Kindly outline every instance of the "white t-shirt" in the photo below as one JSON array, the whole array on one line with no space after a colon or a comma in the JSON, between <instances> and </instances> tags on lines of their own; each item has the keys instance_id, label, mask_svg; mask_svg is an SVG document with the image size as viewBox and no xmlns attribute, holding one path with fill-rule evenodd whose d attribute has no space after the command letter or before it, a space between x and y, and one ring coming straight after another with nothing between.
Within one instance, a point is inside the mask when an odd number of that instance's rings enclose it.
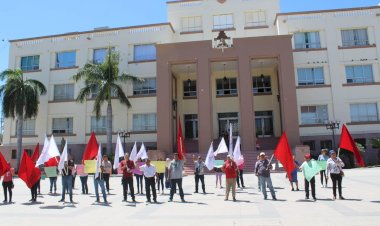
<instances>
[{"instance_id":1,"label":"white t-shirt","mask_svg":"<svg viewBox=\"0 0 380 226\"><path fill-rule=\"evenodd\" d=\"M156 172L156 167L154 165L150 164L150 166L147 166L146 164L142 166L141 165L140 170L143 172L144 176L149 178L150 177L154 177L157 171Z\"/></svg>"}]
</instances>

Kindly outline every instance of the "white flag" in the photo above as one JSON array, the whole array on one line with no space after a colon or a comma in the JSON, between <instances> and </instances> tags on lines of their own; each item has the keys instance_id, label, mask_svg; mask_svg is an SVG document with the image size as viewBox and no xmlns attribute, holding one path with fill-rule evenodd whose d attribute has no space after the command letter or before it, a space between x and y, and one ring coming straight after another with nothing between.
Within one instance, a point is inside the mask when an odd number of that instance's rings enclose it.
<instances>
[{"instance_id":1,"label":"white flag","mask_svg":"<svg viewBox=\"0 0 380 226\"><path fill-rule=\"evenodd\" d=\"M60 157L60 160L58 166L58 170L61 172L64 167L64 163L68 161L67 145L67 139L62 153Z\"/></svg>"},{"instance_id":2,"label":"white flag","mask_svg":"<svg viewBox=\"0 0 380 226\"><path fill-rule=\"evenodd\" d=\"M50 141L47 141L45 140L43 149L41 154L37 162L36 161L36 166L42 165L43 164L49 160L51 158L60 156L60 153L57 146L53 134L50 139ZM45 148L46 145L46 150Z\"/></svg>"},{"instance_id":3,"label":"white flag","mask_svg":"<svg viewBox=\"0 0 380 226\"><path fill-rule=\"evenodd\" d=\"M43 164L45 163L44 161L44 157L46 154L48 149L49 143L49 141L46 135L45 138L43 148L39 157L37 161L36 160L36 165L34 166L38 167L38 166Z\"/></svg>"},{"instance_id":4,"label":"white flag","mask_svg":"<svg viewBox=\"0 0 380 226\"><path fill-rule=\"evenodd\" d=\"M241 156L241 151L240 146L241 142L240 140L240 136L239 136L236 141L236 142L233 154L233 157L234 161L238 164L236 165L240 165L244 163L244 158L242 154Z\"/></svg>"},{"instance_id":5,"label":"white flag","mask_svg":"<svg viewBox=\"0 0 380 226\"><path fill-rule=\"evenodd\" d=\"M97 158L96 167L95 178L98 178L99 176L100 171L99 170L101 165L102 159L101 146L100 142L99 145Z\"/></svg>"},{"instance_id":6,"label":"white flag","mask_svg":"<svg viewBox=\"0 0 380 226\"><path fill-rule=\"evenodd\" d=\"M136 159L137 153L137 146L136 142L135 142L131 152L130 154L130 158L129 159L134 161Z\"/></svg>"},{"instance_id":7,"label":"white flag","mask_svg":"<svg viewBox=\"0 0 380 226\"><path fill-rule=\"evenodd\" d=\"M233 138L232 127L232 123L230 123L229 126L229 155L232 156L233 154Z\"/></svg>"},{"instance_id":8,"label":"white flag","mask_svg":"<svg viewBox=\"0 0 380 226\"><path fill-rule=\"evenodd\" d=\"M148 158L146 150L144 143L142 143L141 147L138 153L137 154L135 160L134 158L135 163L139 158L143 159L143 160Z\"/></svg>"},{"instance_id":9,"label":"white flag","mask_svg":"<svg viewBox=\"0 0 380 226\"><path fill-rule=\"evenodd\" d=\"M215 160L213 147L213 143L212 142L209 148L208 153L206 157L205 164L208 169L211 170L214 168L215 162L214 164Z\"/></svg>"},{"instance_id":10,"label":"white flag","mask_svg":"<svg viewBox=\"0 0 380 226\"><path fill-rule=\"evenodd\" d=\"M228 153L228 149L225 141L223 137L222 138L217 149L214 154L214 156L218 156L216 155L223 153Z\"/></svg>"},{"instance_id":11,"label":"white flag","mask_svg":"<svg viewBox=\"0 0 380 226\"><path fill-rule=\"evenodd\" d=\"M119 158L124 156L124 152L120 137L118 134L116 145L114 161L113 168L116 169L118 168L119 164Z\"/></svg>"}]
</instances>

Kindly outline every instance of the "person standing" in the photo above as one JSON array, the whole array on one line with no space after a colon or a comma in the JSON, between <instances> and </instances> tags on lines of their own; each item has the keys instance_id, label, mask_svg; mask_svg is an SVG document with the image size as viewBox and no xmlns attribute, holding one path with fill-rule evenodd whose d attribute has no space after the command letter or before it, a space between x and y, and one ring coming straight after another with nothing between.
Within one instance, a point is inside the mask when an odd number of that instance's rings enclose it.
<instances>
[{"instance_id":1,"label":"person standing","mask_svg":"<svg viewBox=\"0 0 380 226\"><path fill-rule=\"evenodd\" d=\"M254 174L257 176L258 182L258 191L261 192L261 187L260 176L259 178L258 174ZM255 164L257 164L257 163L260 159L260 155L258 155L257 158L257 160Z\"/></svg>"},{"instance_id":2,"label":"person standing","mask_svg":"<svg viewBox=\"0 0 380 226\"><path fill-rule=\"evenodd\" d=\"M135 169L135 163L131 160L129 159L129 155L127 152L124 157L124 160L120 163L121 169L123 172L122 180L123 190L123 201L127 202L128 187L129 187L131 198L132 196L132 201L136 203L135 198L133 183L133 172L132 174L131 170Z\"/></svg>"},{"instance_id":3,"label":"person standing","mask_svg":"<svg viewBox=\"0 0 380 226\"><path fill-rule=\"evenodd\" d=\"M4 192L4 198L3 202L5 203L8 202L8 192L9 194L9 203L12 203L12 190L14 187L13 178L13 174L11 173L15 170L12 168L8 162L9 167L8 171L6 171L3 177L3 181L2 184Z\"/></svg>"},{"instance_id":4,"label":"person standing","mask_svg":"<svg viewBox=\"0 0 380 226\"><path fill-rule=\"evenodd\" d=\"M178 185L179 192L180 196L182 202L185 202L183 189L182 186L183 170L185 160L186 162L186 158L185 158L182 160L179 159L178 153L175 153L174 155L174 159L171 161L169 171L169 175L168 180L169 178L171 186L169 202L172 202L173 200L174 193L176 189L176 185Z\"/></svg>"},{"instance_id":5,"label":"person standing","mask_svg":"<svg viewBox=\"0 0 380 226\"><path fill-rule=\"evenodd\" d=\"M154 203L157 203L157 198L155 184L155 178L157 175L157 171L155 166L150 163L150 159L146 159L145 165L139 167L140 169L143 173L145 180L145 187L147 202L151 203L151 193L152 191L153 199Z\"/></svg>"},{"instance_id":6,"label":"person standing","mask_svg":"<svg viewBox=\"0 0 380 226\"><path fill-rule=\"evenodd\" d=\"M241 184L241 187L244 188L245 188L244 183L243 175L243 171L245 164L244 162L239 165L238 166L238 170L236 179L238 187L240 188L240 184Z\"/></svg>"},{"instance_id":7,"label":"person standing","mask_svg":"<svg viewBox=\"0 0 380 226\"><path fill-rule=\"evenodd\" d=\"M320 173L321 187L327 187L328 179L327 180L328 176L326 173L326 170L321 170ZM326 163L329 158L329 156L327 154L327 149L322 149L321 153L318 158L318 161L326 161ZM323 182L325 181L325 186Z\"/></svg>"},{"instance_id":8,"label":"person standing","mask_svg":"<svg viewBox=\"0 0 380 226\"><path fill-rule=\"evenodd\" d=\"M311 155L309 154L305 154L304 159L305 157L305 162L303 162L301 166L299 168L303 171L305 178L304 180L305 184L305 191L306 195L305 198L308 199L309 199L309 185L311 185L311 189L312 197L314 201L316 200L315 183L315 175L310 181L310 183L306 178L304 169L306 165L311 164Z\"/></svg>"},{"instance_id":9,"label":"person standing","mask_svg":"<svg viewBox=\"0 0 380 226\"><path fill-rule=\"evenodd\" d=\"M170 167L171 162L170 158L166 158L165 165L165 186L167 189L171 188L170 179L169 181Z\"/></svg>"},{"instance_id":10,"label":"person standing","mask_svg":"<svg viewBox=\"0 0 380 226\"><path fill-rule=\"evenodd\" d=\"M107 194L110 194L110 188L109 184L110 176L112 172L112 165L110 161L108 160L108 156L104 154L102 163L103 169L103 175L102 175L106 186Z\"/></svg>"},{"instance_id":11,"label":"person standing","mask_svg":"<svg viewBox=\"0 0 380 226\"><path fill-rule=\"evenodd\" d=\"M157 173L157 183L159 193L161 189L161 194L164 194L164 177L165 173ZM162 159L158 159L158 161L163 161Z\"/></svg>"},{"instance_id":12,"label":"person standing","mask_svg":"<svg viewBox=\"0 0 380 226\"><path fill-rule=\"evenodd\" d=\"M49 177L50 187L49 193L52 194L54 190L54 194L56 194L57 187L56 184L57 180L57 176L53 177ZM56 158L52 159L45 163L45 167L56 167L58 166L58 162ZM56 171L58 172L57 168Z\"/></svg>"},{"instance_id":13,"label":"person standing","mask_svg":"<svg viewBox=\"0 0 380 226\"><path fill-rule=\"evenodd\" d=\"M143 194L143 175L141 171L140 173L142 174L139 174L135 172L135 175L137 187L137 194ZM140 158L139 158L136 163L137 165L141 165L143 162L144 161Z\"/></svg>"},{"instance_id":14,"label":"person standing","mask_svg":"<svg viewBox=\"0 0 380 226\"><path fill-rule=\"evenodd\" d=\"M205 164L202 160L201 156L198 156L198 159L195 158L195 155L193 155L193 159L195 167L195 192L193 193L198 193L198 189L199 181L200 179L202 186L202 190L205 195L206 193L205 189L204 174L204 170Z\"/></svg>"},{"instance_id":15,"label":"person standing","mask_svg":"<svg viewBox=\"0 0 380 226\"><path fill-rule=\"evenodd\" d=\"M232 189L232 195L233 201L236 201L236 181L237 173L236 173L238 169L237 165L232 159L230 155L227 155L227 159L222 167L222 171L224 171L226 176L226 188L225 199L223 200L227 201L229 197L230 190Z\"/></svg>"},{"instance_id":16,"label":"person standing","mask_svg":"<svg viewBox=\"0 0 380 226\"><path fill-rule=\"evenodd\" d=\"M260 156L260 159L256 162L255 169L255 173L259 178L260 183L262 192L266 201L267 197L267 193L266 188L268 187L270 190L272 197L273 200L277 200L270 176L270 170L272 167L269 162L264 152L261 152L259 156Z\"/></svg>"},{"instance_id":17,"label":"person standing","mask_svg":"<svg viewBox=\"0 0 380 226\"><path fill-rule=\"evenodd\" d=\"M98 190L99 186L100 186L104 202L104 203L108 203L107 199L106 190L105 192L105 187L104 183L105 181L103 177L104 173L103 174L104 170L105 170L103 165L100 166L100 171L97 176L95 173L94 178L94 185L96 198L96 202L100 203L99 192Z\"/></svg>"},{"instance_id":18,"label":"person standing","mask_svg":"<svg viewBox=\"0 0 380 226\"><path fill-rule=\"evenodd\" d=\"M68 193L70 198L70 202L73 203L72 184L73 179L72 176L73 171L74 167L74 162L70 156L69 159L69 160L64 163L64 167L61 172L62 176L62 198L58 201L61 202L65 202L65 191L68 190Z\"/></svg>"},{"instance_id":19,"label":"person standing","mask_svg":"<svg viewBox=\"0 0 380 226\"><path fill-rule=\"evenodd\" d=\"M298 170L300 165L298 161L294 159L296 158L295 157L293 154L293 159L295 168L294 169L291 173L291 178L289 178L289 179L291 186L291 191L294 191L294 188L293 183L297 184L296 185L296 190L299 191L298 183L298 179L297 174L298 176Z\"/></svg>"},{"instance_id":20,"label":"person standing","mask_svg":"<svg viewBox=\"0 0 380 226\"><path fill-rule=\"evenodd\" d=\"M327 161L327 169L326 167L327 179L329 174L330 175L333 185L333 200L336 200L336 190L338 184L339 199L345 199L342 195L342 180L343 172L342 168L344 167L344 163L343 162L340 158L336 156L336 152L334 150L330 150L330 157Z\"/></svg>"},{"instance_id":21,"label":"person standing","mask_svg":"<svg viewBox=\"0 0 380 226\"><path fill-rule=\"evenodd\" d=\"M88 187L87 183L88 179L88 174L84 172L80 175L79 175L81 183L82 190L82 194L88 194Z\"/></svg>"},{"instance_id":22,"label":"person standing","mask_svg":"<svg viewBox=\"0 0 380 226\"><path fill-rule=\"evenodd\" d=\"M218 185L218 181L219 183L219 188L223 188L222 185L222 176L223 172L221 168L217 167L214 167L214 170L216 178L216 189Z\"/></svg>"}]
</instances>

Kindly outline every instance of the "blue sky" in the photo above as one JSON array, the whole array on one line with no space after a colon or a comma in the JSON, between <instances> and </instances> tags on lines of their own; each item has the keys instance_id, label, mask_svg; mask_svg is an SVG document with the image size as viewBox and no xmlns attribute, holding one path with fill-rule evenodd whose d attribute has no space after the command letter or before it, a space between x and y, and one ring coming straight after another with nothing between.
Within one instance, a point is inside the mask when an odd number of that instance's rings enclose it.
<instances>
[{"instance_id":1,"label":"blue sky","mask_svg":"<svg viewBox=\"0 0 380 226\"><path fill-rule=\"evenodd\" d=\"M8 64L8 44L7 40L55 34L78 31L91 30L96 27L106 26L113 27L158 23L167 21L166 12L166 0L72 0L57 1L49 0L1 0L0 15L0 71L6 69ZM288 12L338 8L342 8L377 5L380 0L281 0L281 12Z\"/></svg>"}]
</instances>

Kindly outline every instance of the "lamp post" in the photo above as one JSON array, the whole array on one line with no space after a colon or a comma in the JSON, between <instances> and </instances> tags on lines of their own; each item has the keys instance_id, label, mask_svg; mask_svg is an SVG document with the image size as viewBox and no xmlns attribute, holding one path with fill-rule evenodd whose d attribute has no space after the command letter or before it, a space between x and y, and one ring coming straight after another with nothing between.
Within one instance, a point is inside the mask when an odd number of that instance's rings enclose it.
<instances>
[{"instance_id":1,"label":"lamp post","mask_svg":"<svg viewBox=\"0 0 380 226\"><path fill-rule=\"evenodd\" d=\"M332 136L333 148L335 151L336 146L335 145L335 129L339 129L340 125L340 122L338 121L327 121L325 124L327 130L331 130L332 132Z\"/></svg>"},{"instance_id":2,"label":"lamp post","mask_svg":"<svg viewBox=\"0 0 380 226\"><path fill-rule=\"evenodd\" d=\"M125 152L126 150L126 138L129 138L131 133L130 132L123 129L119 129L119 133L118 131L119 136L123 138L123 146Z\"/></svg>"}]
</instances>

